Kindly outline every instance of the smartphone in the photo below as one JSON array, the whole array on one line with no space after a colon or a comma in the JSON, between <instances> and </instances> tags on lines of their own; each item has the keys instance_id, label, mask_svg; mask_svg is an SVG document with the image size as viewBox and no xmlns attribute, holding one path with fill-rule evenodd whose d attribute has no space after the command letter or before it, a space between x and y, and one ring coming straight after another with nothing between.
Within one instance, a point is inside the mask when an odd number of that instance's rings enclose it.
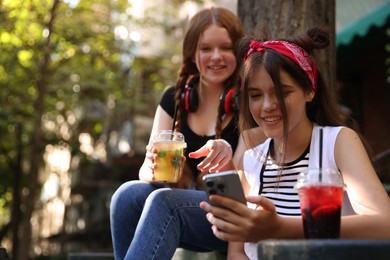
<instances>
[{"instance_id":1,"label":"smartphone","mask_svg":"<svg viewBox=\"0 0 390 260\"><path fill-rule=\"evenodd\" d=\"M206 192L209 196L214 194L228 197L238 201L246 205L246 200L238 173L234 170L230 170L232 171L227 171L209 174L203 176L203 182ZM210 205L211 204L215 206L221 206L214 203L210 201Z\"/></svg>"}]
</instances>

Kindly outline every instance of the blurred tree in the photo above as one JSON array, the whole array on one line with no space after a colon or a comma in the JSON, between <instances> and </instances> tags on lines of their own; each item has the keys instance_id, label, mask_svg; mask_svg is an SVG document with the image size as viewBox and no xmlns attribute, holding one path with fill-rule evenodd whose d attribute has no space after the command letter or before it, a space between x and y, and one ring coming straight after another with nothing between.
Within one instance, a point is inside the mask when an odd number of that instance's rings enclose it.
<instances>
[{"instance_id":1,"label":"blurred tree","mask_svg":"<svg viewBox=\"0 0 390 260\"><path fill-rule=\"evenodd\" d=\"M122 39L116 32L125 23L141 23L126 12L130 2L126 0L26 0L24 1L0 1L0 92L0 131L2 135L0 142L0 243L5 237L12 238L12 259L28 259L31 254L31 217L39 204L38 195L45 177L43 154L48 144L69 146L73 155L88 159L80 150L78 139L80 133L88 133L94 140L103 139L106 143L110 131L118 127L118 123L112 120L117 114L122 115L121 120L131 119L135 114L144 114L152 117L150 106L154 106L163 88L168 84L172 84L177 74L177 69L171 59L176 50L175 44L158 59L156 57L139 59L133 55L135 42ZM175 25L170 25L165 27L168 34L175 35ZM178 40L174 37L170 37L172 43ZM159 25L164 21L157 21Z\"/></svg>"}]
</instances>

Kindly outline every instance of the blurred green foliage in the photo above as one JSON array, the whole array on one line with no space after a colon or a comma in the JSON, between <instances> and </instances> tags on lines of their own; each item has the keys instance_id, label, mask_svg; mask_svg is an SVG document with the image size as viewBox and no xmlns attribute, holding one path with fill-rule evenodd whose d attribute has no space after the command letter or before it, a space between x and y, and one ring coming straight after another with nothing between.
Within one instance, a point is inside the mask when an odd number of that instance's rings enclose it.
<instances>
[{"instance_id":1,"label":"blurred green foliage","mask_svg":"<svg viewBox=\"0 0 390 260\"><path fill-rule=\"evenodd\" d=\"M167 23L165 19L157 19L155 15L156 10L150 10L143 18L133 17L127 10L132 7L127 0L30 0L20 1L6 0L0 2L0 176L0 231L11 222L12 194L19 192L22 196L20 209L26 207L27 201L36 199L29 197L29 184L27 180L32 156L31 144L34 140L37 126L43 131L39 141L40 156L40 169L44 170L43 155L46 144L65 144L70 147L73 155L83 156L79 149L78 137L80 133L88 133L96 140L121 126L121 121L130 120L137 114L152 117L162 91L167 85L174 84L180 61L172 59L180 54L182 33L176 33L184 28L185 24ZM156 26L164 30L167 40L161 44L161 51L154 56L137 56L135 52L137 43L128 39L121 39L115 32L119 26L142 26L144 28ZM184 1L172 1L172 4L157 11L174 16L177 8ZM16 176L20 177L21 185L19 191L14 191ZM36 181L39 189L44 180L39 175ZM59 2L55 12L51 12L54 2ZM6 232L0 232L0 242Z\"/></svg>"}]
</instances>

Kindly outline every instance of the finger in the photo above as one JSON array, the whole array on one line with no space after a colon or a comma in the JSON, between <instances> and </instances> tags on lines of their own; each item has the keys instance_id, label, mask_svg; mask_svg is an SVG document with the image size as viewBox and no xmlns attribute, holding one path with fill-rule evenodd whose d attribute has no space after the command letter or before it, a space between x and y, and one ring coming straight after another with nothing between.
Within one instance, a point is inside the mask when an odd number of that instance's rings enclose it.
<instances>
[{"instance_id":1,"label":"finger","mask_svg":"<svg viewBox=\"0 0 390 260\"><path fill-rule=\"evenodd\" d=\"M235 240L239 240L241 241L244 236L243 233L243 226L242 220L243 222L243 217L234 212L230 209L222 208L214 206L204 201L200 203L200 207L207 212L206 216L208 221L217 228L221 235L221 238L225 239L229 239L234 237ZM225 232L227 234L221 234Z\"/></svg>"},{"instance_id":2,"label":"finger","mask_svg":"<svg viewBox=\"0 0 390 260\"><path fill-rule=\"evenodd\" d=\"M220 216L220 217L224 215L223 212L223 211L227 211L227 209L219 208L221 207L214 206L208 202L204 201L203 201L199 203L200 208L201 208L207 212L212 214L213 215Z\"/></svg>"},{"instance_id":3,"label":"finger","mask_svg":"<svg viewBox=\"0 0 390 260\"><path fill-rule=\"evenodd\" d=\"M202 201L202 203L201 201L199 205L200 207L200 208L207 212L210 212L211 206L208 202Z\"/></svg>"},{"instance_id":4,"label":"finger","mask_svg":"<svg viewBox=\"0 0 390 260\"><path fill-rule=\"evenodd\" d=\"M209 198L209 200L221 205L227 209L231 211L240 216L245 214L244 212L247 207L246 205L240 202L230 198L219 195L211 195ZM214 213L213 211L210 212Z\"/></svg>"},{"instance_id":5,"label":"finger","mask_svg":"<svg viewBox=\"0 0 390 260\"><path fill-rule=\"evenodd\" d=\"M246 198L248 202L255 204L259 206L265 210L271 211L275 211L275 207L274 203L270 200L262 196L247 196Z\"/></svg>"},{"instance_id":6,"label":"finger","mask_svg":"<svg viewBox=\"0 0 390 260\"><path fill-rule=\"evenodd\" d=\"M226 233L225 231L221 229L221 223L222 221L219 222L217 218L216 219L212 213L207 213L206 216L207 219L212 226L211 227L213 232L216 237L222 240L226 240Z\"/></svg>"},{"instance_id":7,"label":"finger","mask_svg":"<svg viewBox=\"0 0 390 260\"><path fill-rule=\"evenodd\" d=\"M158 157L159 156L155 153L147 153L145 157L151 162L154 162Z\"/></svg>"},{"instance_id":8,"label":"finger","mask_svg":"<svg viewBox=\"0 0 390 260\"><path fill-rule=\"evenodd\" d=\"M147 146L146 152L146 156L149 160L153 160L157 159L158 155L157 154L157 149L153 148L154 147L149 147Z\"/></svg>"},{"instance_id":9,"label":"finger","mask_svg":"<svg viewBox=\"0 0 390 260\"><path fill-rule=\"evenodd\" d=\"M148 163L148 168L152 170L150 171L154 171L157 167L157 164L155 163L150 163L149 165Z\"/></svg>"},{"instance_id":10,"label":"finger","mask_svg":"<svg viewBox=\"0 0 390 260\"><path fill-rule=\"evenodd\" d=\"M201 148L196 151L189 154L190 158L199 158L205 156L207 156L210 152L211 151L215 148L215 140L210 140L206 142L206 144L201 147ZM197 157L192 157L192 156L196 156Z\"/></svg>"},{"instance_id":11,"label":"finger","mask_svg":"<svg viewBox=\"0 0 390 260\"><path fill-rule=\"evenodd\" d=\"M219 238L223 240L230 241L243 241L241 229L240 225L238 224L239 222L232 221L228 221L224 219L222 219L211 213L206 214L206 216L207 220L212 224L212 229L214 234Z\"/></svg>"},{"instance_id":12,"label":"finger","mask_svg":"<svg viewBox=\"0 0 390 260\"><path fill-rule=\"evenodd\" d=\"M158 157L157 154L153 153L147 153L145 157L146 158L145 162L147 163L149 167L151 167L155 168L156 165L155 162L156 161Z\"/></svg>"},{"instance_id":13,"label":"finger","mask_svg":"<svg viewBox=\"0 0 390 260\"><path fill-rule=\"evenodd\" d=\"M218 206L211 207L209 212L213 213L213 214L219 218L224 219L231 221L236 217L237 215L239 219L243 214L244 209L245 211L246 205L233 199L224 196L218 195L210 195L209 198L210 202L211 202L215 205L220 205L217 207Z\"/></svg>"},{"instance_id":14,"label":"finger","mask_svg":"<svg viewBox=\"0 0 390 260\"><path fill-rule=\"evenodd\" d=\"M207 156L209 152L210 151L208 147L204 146L202 147L196 151L192 152L190 152L188 156L191 158L195 158L196 159L202 157Z\"/></svg>"},{"instance_id":15,"label":"finger","mask_svg":"<svg viewBox=\"0 0 390 260\"><path fill-rule=\"evenodd\" d=\"M220 149L219 143L215 142L211 144L212 149L208 156L197 166L200 170L204 171L215 172L217 171L226 165L230 161L232 157L231 148L230 149Z\"/></svg>"},{"instance_id":16,"label":"finger","mask_svg":"<svg viewBox=\"0 0 390 260\"><path fill-rule=\"evenodd\" d=\"M148 152L152 152L153 153L157 152L156 148L153 146L155 145L149 144L146 146L146 151Z\"/></svg>"},{"instance_id":17,"label":"finger","mask_svg":"<svg viewBox=\"0 0 390 260\"><path fill-rule=\"evenodd\" d=\"M209 169L207 170L212 173L214 172L217 172L219 170L223 167L230 161L229 158L225 157L224 158L212 167Z\"/></svg>"},{"instance_id":18,"label":"finger","mask_svg":"<svg viewBox=\"0 0 390 260\"><path fill-rule=\"evenodd\" d=\"M242 236L239 235L234 232L226 232L226 231L221 229L217 226L216 225L212 225L212 230L215 236L221 240L227 241L230 242L245 242L245 239L241 238Z\"/></svg>"},{"instance_id":19,"label":"finger","mask_svg":"<svg viewBox=\"0 0 390 260\"><path fill-rule=\"evenodd\" d=\"M197 166L198 169L203 171L207 171L209 168L213 167L218 164L220 160L224 158L221 154L220 151L215 150L211 150L204 160L200 163Z\"/></svg>"}]
</instances>

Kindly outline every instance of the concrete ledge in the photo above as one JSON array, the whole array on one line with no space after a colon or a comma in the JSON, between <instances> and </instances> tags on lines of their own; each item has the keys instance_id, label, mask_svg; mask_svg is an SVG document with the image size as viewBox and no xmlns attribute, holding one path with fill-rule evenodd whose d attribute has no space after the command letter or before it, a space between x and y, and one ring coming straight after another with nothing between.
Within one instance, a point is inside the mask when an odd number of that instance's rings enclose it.
<instances>
[{"instance_id":1,"label":"concrete ledge","mask_svg":"<svg viewBox=\"0 0 390 260\"><path fill-rule=\"evenodd\" d=\"M69 253L67 259L70 260L90 260L94 259L101 260L114 260L114 256L113 253L107 252L96 252L80 253L74 252L76 253Z\"/></svg>"},{"instance_id":2,"label":"concrete ledge","mask_svg":"<svg viewBox=\"0 0 390 260\"><path fill-rule=\"evenodd\" d=\"M390 240L359 240L319 239L317 240L265 240L258 243L258 259L275 260L297 259L304 260L326 260L330 259L335 260L343 260L347 259L362 260L372 259L379 260L386 260L390 259Z\"/></svg>"},{"instance_id":3,"label":"concrete ledge","mask_svg":"<svg viewBox=\"0 0 390 260\"><path fill-rule=\"evenodd\" d=\"M178 248L173 256L172 260L225 260L226 256L222 253L216 252L209 252L205 253L195 252ZM67 260L90 260L94 259L101 260L114 260L114 255L110 252L73 252L68 254ZM4 260L1 257L0 260Z\"/></svg>"},{"instance_id":4,"label":"concrete ledge","mask_svg":"<svg viewBox=\"0 0 390 260\"><path fill-rule=\"evenodd\" d=\"M225 260L226 258L226 254L214 251L212 252L196 252L179 248L178 248L175 253L171 260Z\"/></svg>"}]
</instances>

